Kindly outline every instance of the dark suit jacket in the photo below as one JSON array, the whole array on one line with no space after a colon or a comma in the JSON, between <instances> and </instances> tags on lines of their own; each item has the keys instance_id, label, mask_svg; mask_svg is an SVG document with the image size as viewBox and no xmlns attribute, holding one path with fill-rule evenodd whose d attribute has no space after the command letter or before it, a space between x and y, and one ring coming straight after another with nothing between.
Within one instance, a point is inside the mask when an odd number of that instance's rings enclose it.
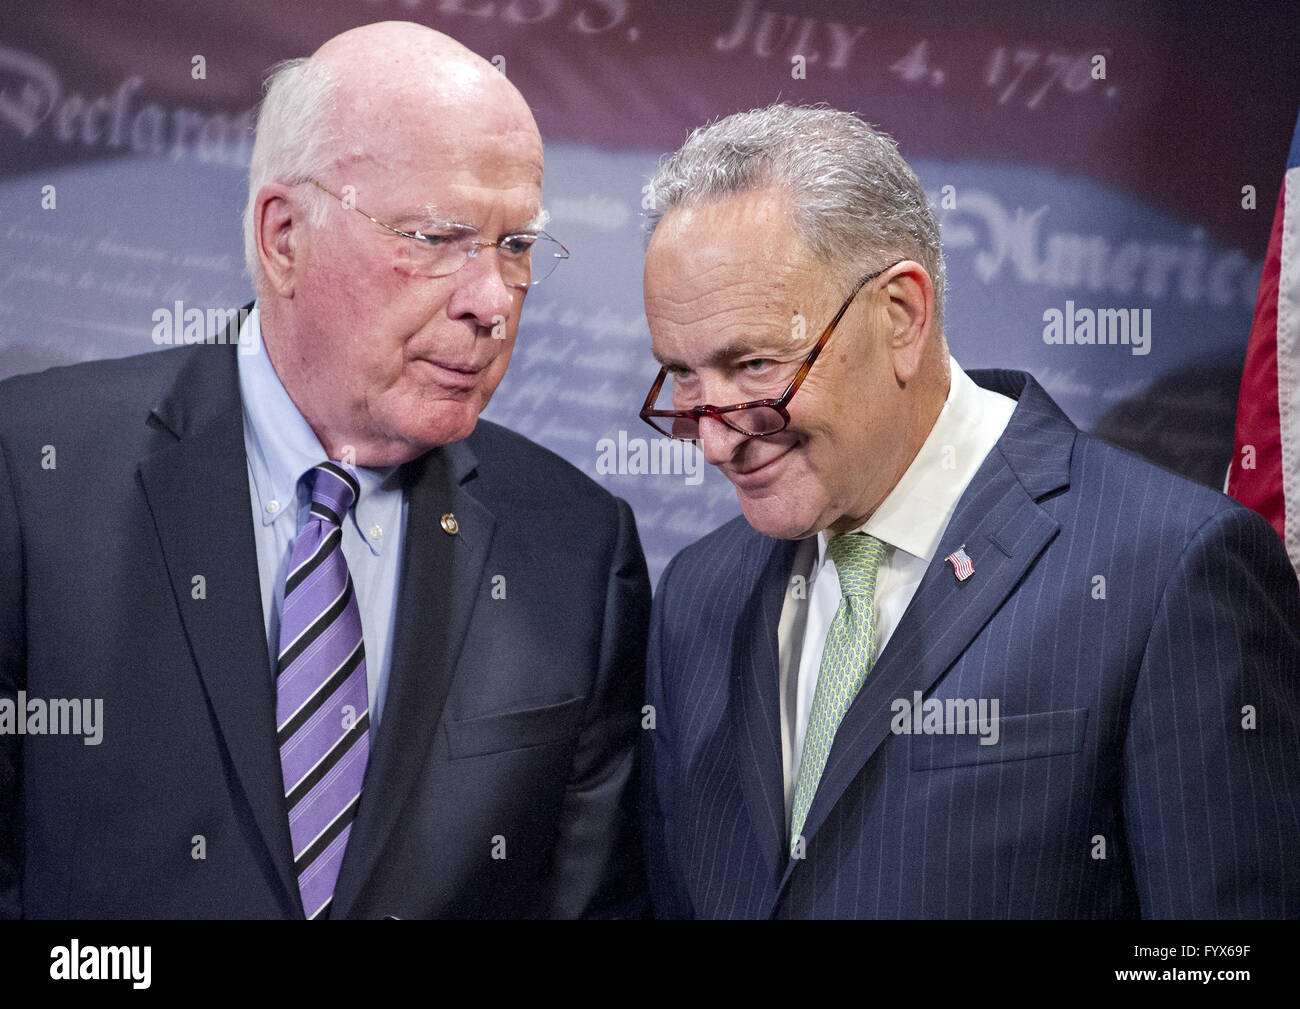
<instances>
[{"instance_id":1,"label":"dark suit jacket","mask_svg":"<svg viewBox=\"0 0 1300 1009\"><path fill-rule=\"evenodd\" d=\"M1015 415L965 492L914 598L840 725L805 826L806 858L790 859L783 803L776 632L797 543L763 537L739 518L678 554L661 579L652 616L647 685L657 727L644 735L645 829L656 914L703 917L950 917L954 918L1295 917L1300 913L1300 592L1280 541L1266 521L1237 503L1081 434L1028 374L973 371L978 383L1018 399ZM891 732L892 702L918 691L928 698L999 699L1001 743L987 747L974 735L908 735ZM962 583L943 559L964 543L975 573Z\"/></svg>"},{"instance_id":2,"label":"dark suit jacket","mask_svg":"<svg viewBox=\"0 0 1300 1009\"><path fill-rule=\"evenodd\" d=\"M274 692L260 598L234 346L198 345L26 375L0 383L0 697L103 698L104 731L98 747L69 736L0 736L0 917L301 917L274 727ZM496 425L482 421L469 439L431 452L407 467L409 510L387 699L336 891L332 917L637 915L645 909L644 882L635 821L635 759L650 586L631 510L557 456ZM439 523L448 511L460 522L453 537ZM43 469L43 446L53 446L56 466ZM195 575L206 580L206 598L194 599Z\"/></svg>"}]
</instances>

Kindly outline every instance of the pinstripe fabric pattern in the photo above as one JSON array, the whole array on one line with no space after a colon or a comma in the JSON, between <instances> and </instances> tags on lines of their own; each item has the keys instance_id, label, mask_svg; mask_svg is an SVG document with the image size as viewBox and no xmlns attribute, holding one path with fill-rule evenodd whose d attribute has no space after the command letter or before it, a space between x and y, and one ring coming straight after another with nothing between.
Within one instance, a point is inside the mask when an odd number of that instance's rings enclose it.
<instances>
[{"instance_id":1,"label":"pinstripe fabric pattern","mask_svg":"<svg viewBox=\"0 0 1300 1009\"><path fill-rule=\"evenodd\" d=\"M645 734L644 828L656 910L662 916L739 917L1156 918L1300 916L1300 593L1279 540L1264 520L1229 499L1080 434L1031 377L1018 372L971 372L976 382L1020 400L1013 419L964 495L912 603L840 725L805 826L806 858L789 860L783 826L777 686L776 629L796 544L763 537L738 518L679 554L664 573L654 602L648 672L649 701L657 710L656 729ZM983 747L977 735L914 735L891 732L891 704L918 691L927 699L998 699L1000 741ZM962 583L940 559L964 543L978 574Z\"/></svg>"}]
</instances>

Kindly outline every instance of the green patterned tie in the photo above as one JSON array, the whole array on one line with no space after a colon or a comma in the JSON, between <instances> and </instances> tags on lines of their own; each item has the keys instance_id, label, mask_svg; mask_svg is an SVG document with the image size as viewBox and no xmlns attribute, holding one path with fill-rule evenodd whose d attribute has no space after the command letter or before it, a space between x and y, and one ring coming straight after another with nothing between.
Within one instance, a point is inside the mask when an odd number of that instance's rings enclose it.
<instances>
[{"instance_id":1,"label":"green patterned tie","mask_svg":"<svg viewBox=\"0 0 1300 1009\"><path fill-rule=\"evenodd\" d=\"M826 638L811 712L806 730L792 813L791 852L801 833L840 722L864 681L876 658L877 640L873 619L873 604L877 573L886 553L886 544L869 534L852 533L837 536L828 542L827 553L836 566L842 592L842 598Z\"/></svg>"}]
</instances>

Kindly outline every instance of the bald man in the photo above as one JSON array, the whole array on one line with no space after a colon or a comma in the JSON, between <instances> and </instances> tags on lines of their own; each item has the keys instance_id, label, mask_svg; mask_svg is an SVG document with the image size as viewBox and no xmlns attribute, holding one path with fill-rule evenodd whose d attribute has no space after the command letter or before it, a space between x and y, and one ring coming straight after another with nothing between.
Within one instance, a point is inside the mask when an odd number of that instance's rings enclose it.
<instances>
[{"instance_id":1,"label":"bald man","mask_svg":"<svg viewBox=\"0 0 1300 1009\"><path fill-rule=\"evenodd\" d=\"M646 905L632 804L649 596L645 564L629 508L555 455L479 417L507 370L525 296L568 255L543 229L541 138L523 97L500 73L450 38L413 23L381 23L352 30L277 70L268 83L250 167L244 253L256 296L220 342L47 371L0 384L0 916L81 918L141 917L338 918L641 916ZM42 466L44 446L55 446L57 467Z\"/></svg>"}]
</instances>

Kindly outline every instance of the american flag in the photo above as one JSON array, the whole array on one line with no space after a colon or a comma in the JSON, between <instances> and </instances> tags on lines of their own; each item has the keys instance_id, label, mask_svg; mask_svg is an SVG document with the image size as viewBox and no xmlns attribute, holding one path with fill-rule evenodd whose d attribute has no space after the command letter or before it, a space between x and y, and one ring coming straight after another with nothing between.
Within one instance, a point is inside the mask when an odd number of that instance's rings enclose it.
<instances>
[{"instance_id":1,"label":"american flag","mask_svg":"<svg viewBox=\"0 0 1300 1009\"><path fill-rule=\"evenodd\" d=\"M1269 520L1283 539L1293 564L1300 574L1300 260L1300 133L1298 122L1277 207L1261 280L1239 396L1234 454L1225 491Z\"/></svg>"},{"instance_id":2,"label":"american flag","mask_svg":"<svg viewBox=\"0 0 1300 1009\"><path fill-rule=\"evenodd\" d=\"M958 581L964 581L973 574L973 562L964 549L964 544L945 558L945 562L952 564L954 572Z\"/></svg>"}]
</instances>

